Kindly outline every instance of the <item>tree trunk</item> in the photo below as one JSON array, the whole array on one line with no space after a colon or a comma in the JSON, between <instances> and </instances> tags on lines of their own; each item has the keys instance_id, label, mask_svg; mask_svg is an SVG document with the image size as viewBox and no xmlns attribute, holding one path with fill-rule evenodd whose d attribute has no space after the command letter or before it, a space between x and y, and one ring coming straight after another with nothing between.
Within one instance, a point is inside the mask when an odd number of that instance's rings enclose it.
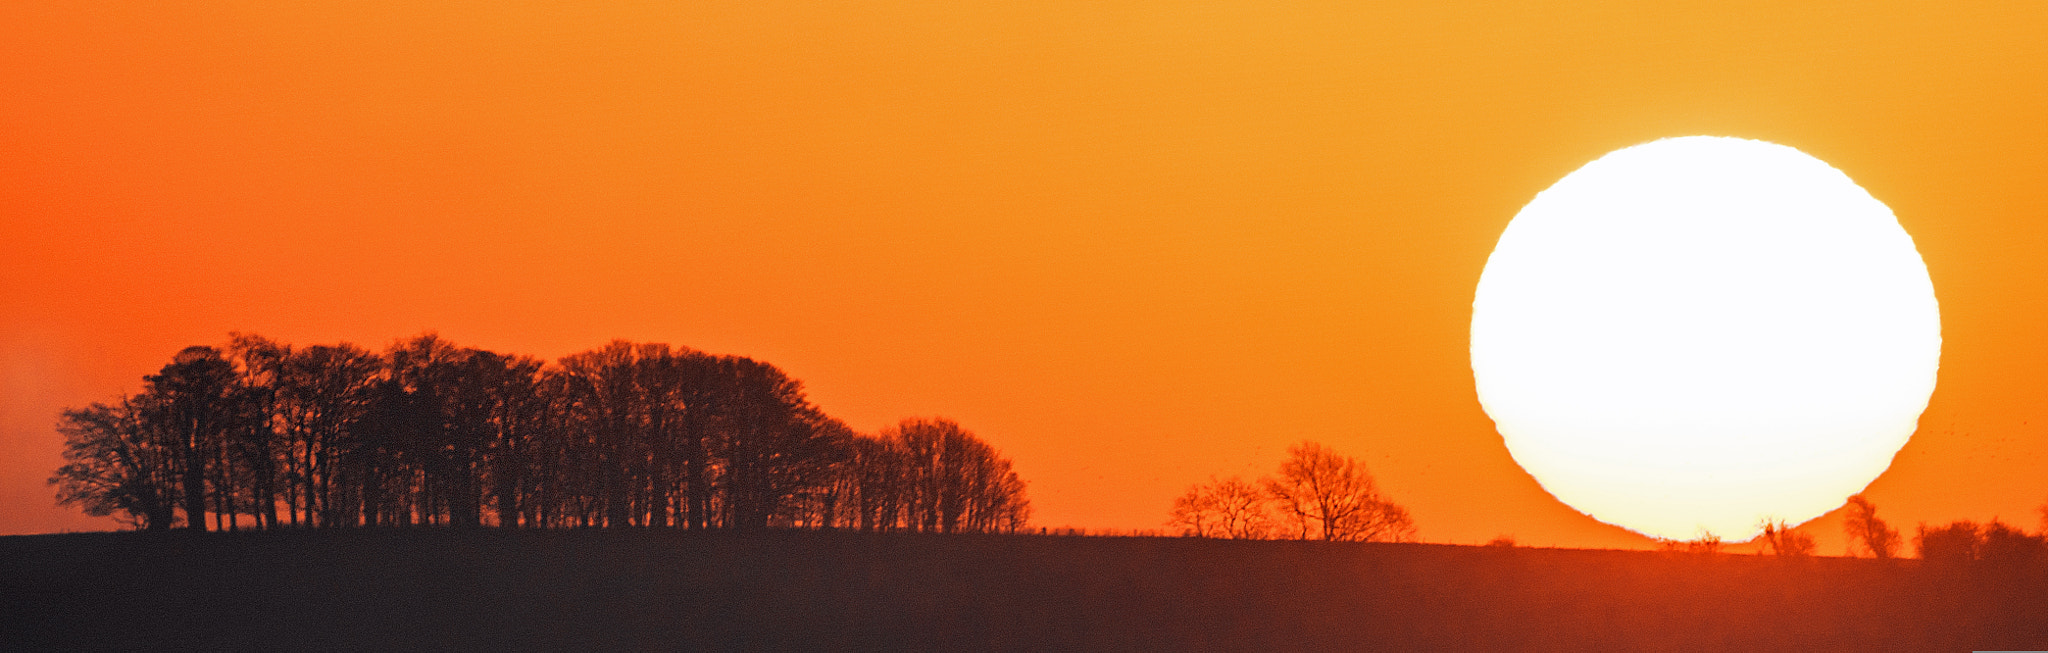
<instances>
[{"instance_id":1,"label":"tree trunk","mask_svg":"<svg viewBox=\"0 0 2048 653\"><path fill-rule=\"evenodd\" d=\"M183 425L186 431L181 442L185 464L182 477L187 528L193 530L206 531L206 514L205 469L204 458L198 446L199 436L197 425L188 420Z\"/></svg>"},{"instance_id":2,"label":"tree trunk","mask_svg":"<svg viewBox=\"0 0 2048 653\"><path fill-rule=\"evenodd\" d=\"M700 530L707 528L711 494L708 480L704 429L699 422L701 418L695 416L686 424L685 441L685 481L689 508L689 529Z\"/></svg>"}]
</instances>

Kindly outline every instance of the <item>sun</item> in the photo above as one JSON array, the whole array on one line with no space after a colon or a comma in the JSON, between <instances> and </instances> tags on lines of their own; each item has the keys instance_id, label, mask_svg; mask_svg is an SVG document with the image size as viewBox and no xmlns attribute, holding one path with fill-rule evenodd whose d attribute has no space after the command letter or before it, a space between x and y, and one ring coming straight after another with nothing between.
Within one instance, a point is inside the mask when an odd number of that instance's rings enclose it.
<instances>
[{"instance_id":1,"label":"sun","mask_svg":"<svg viewBox=\"0 0 2048 653\"><path fill-rule=\"evenodd\" d=\"M1538 195L1511 220L1488 261L1476 289L1471 329L1471 360L1478 396L1516 462L1559 500L1601 521L1657 537L1688 539L1708 533L1735 541L1755 536L1763 519L1803 522L1835 508L1881 473L1914 431L1936 383L1941 343L1938 306L1924 262L1891 211L1841 172L1789 146L1736 138L1695 136L1660 140L1611 152L1566 176Z\"/></svg>"}]
</instances>

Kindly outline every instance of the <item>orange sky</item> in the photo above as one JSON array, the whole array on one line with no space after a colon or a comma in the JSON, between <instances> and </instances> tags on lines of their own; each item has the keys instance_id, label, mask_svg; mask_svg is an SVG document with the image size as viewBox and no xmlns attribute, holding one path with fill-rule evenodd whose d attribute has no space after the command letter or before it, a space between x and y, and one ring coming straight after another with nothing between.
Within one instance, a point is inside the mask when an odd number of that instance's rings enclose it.
<instances>
[{"instance_id":1,"label":"orange sky","mask_svg":"<svg viewBox=\"0 0 2048 653\"><path fill-rule=\"evenodd\" d=\"M1477 543L1505 533L1538 545L1643 546L1553 501L1514 465L1475 399L1466 350L1472 292L1494 240L1522 204L1564 174L1610 150L1663 136L1723 133L1790 144L1837 166L1893 208L1927 260L1944 315L1941 383L1920 431L1868 493L1895 524L2000 516L2032 528L2048 485L2048 345L2048 9L2019 3L1701 3L835 2L625 3L245 3L0 4L0 534L111 527L55 505L43 481L59 463L56 411L132 391L179 348L247 330L299 344L350 341L374 347L431 328L461 344L554 358L620 337L765 358L800 377L823 408L866 431L914 414L952 416L1004 449L1030 483L1037 525L1157 529L1175 494L1212 474L1268 472L1290 442L1311 438L1364 458L1430 541ZM1826 553L1840 552L1838 527L1826 519L1811 527Z\"/></svg>"}]
</instances>

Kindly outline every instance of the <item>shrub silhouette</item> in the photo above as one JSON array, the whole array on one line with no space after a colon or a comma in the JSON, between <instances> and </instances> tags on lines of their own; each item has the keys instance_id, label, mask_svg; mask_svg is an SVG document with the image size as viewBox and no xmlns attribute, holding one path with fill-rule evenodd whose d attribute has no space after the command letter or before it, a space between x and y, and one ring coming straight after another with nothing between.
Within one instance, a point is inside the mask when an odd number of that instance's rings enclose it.
<instances>
[{"instance_id":1,"label":"shrub silhouette","mask_svg":"<svg viewBox=\"0 0 2048 653\"><path fill-rule=\"evenodd\" d=\"M1796 531L1783 521L1766 521L1763 525L1763 532L1760 536L1765 550L1776 556L1785 557L1809 557L1816 551L1815 539L1810 535Z\"/></svg>"},{"instance_id":2,"label":"shrub silhouette","mask_svg":"<svg viewBox=\"0 0 2048 653\"><path fill-rule=\"evenodd\" d=\"M1976 560L1982 536L1976 523L1969 521L1956 521L1945 526L1930 528L1923 524L1918 527L1914 540L1920 558L1928 565L1942 567L1962 567Z\"/></svg>"},{"instance_id":3,"label":"shrub silhouette","mask_svg":"<svg viewBox=\"0 0 2048 653\"><path fill-rule=\"evenodd\" d=\"M2048 557L2048 537L2028 534L1995 520L1983 525L1960 519L1945 526L1931 528L1921 524L1914 539L1921 558L1931 567L1941 569L1957 569L1973 565L1984 568L2011 571L2026 568Z\"/></svg>"}]
</instances>

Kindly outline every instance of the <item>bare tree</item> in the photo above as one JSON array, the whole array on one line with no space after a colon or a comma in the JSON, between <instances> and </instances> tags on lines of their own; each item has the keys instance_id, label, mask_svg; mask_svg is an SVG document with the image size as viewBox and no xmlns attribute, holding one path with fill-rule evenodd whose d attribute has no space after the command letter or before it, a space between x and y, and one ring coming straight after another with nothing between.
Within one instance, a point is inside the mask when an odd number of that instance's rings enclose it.
<instances>
[{"instance_id":1,"label":"bare tree","mask_svg":"<svg viewBox=\"0 0 2048 653\"><path fill-rule=\"evenodd\" d=\"M276 370L269 375L270 408L279 434L287 516L292 525L333 525L357 523L358 513L376 526L376 492L367 492L377 471L391 467L377 459L387 453L378 441L366 437L364 424L380 397L377 393L386 362L371 352L346 344L293 349L282 345L269 345L274 351L263 356L277 358ZM337 495L357 497L355 503L369 503L360 507L336 500ZM380 407L395 410L395 404Z\"/></svg>"},{"instance_id":2,"label":"bare tree","mask_svg":"<svg viewBox=\"0 0 2048 653\"><path fill-rule=\"evenodd\" d=\"M722 436L718 453L724 464L721 482L723 517L728 528L764 529L785 495L774 457L781 439L801 439L798 411L802 400L800 387L778 370L751 360L736 357L723 362L721 369L728 401L721 414Z\"/></svg>"},{"instance_id":3,"label":"bare tree","mask_svg":"<svg viewBox=\"0 0 2048 653\"><path fill-rule=\"evenodd\" d=\"M280 462L280 450L285 444L277 425L277 383L290 353L290 348L260 336L230 332L229 357L240 375L239 383L243 397L242 410L246 413L237 422L240 430L232 436L238 466L247 477L252 512L263 529L274 529L280 525L277 508L281 485L286 480Z\"/></svg>"},{"instance_id":4,"label":"bare tree","mask_svg":"<svg viewBox=\"0 0 2048 653\"><path fill-rule=\"evenodd\" d=\"M516 522L518 496L516 482L522 463L518 458L533 428L534 383L540 362L529 357L513 356L475 349L462 349L447 360L434 363L434 398L446 435L435 458L441 487L445 495L452 525L481 526L487 495L497 498L495 510L501 522L509 516Z\"/></svg>"},{"instance_id":5,"label":"bare tree","mask_svg":"<svg viewBox=\"0 0 2048 653\"><path fill-rule=\"evenodd\" d=\"M1854 556L1858 542L1875 558L1888 559L1895 557L1900 538L1898 532L1876 516L1876 507L1866 498L1859 494L1849 497L1847 504L1848 510L1844 524L1844 531L1848 538L1849 554Z\"/></svg>"},{"instance_id":6,"label":"bare tree","mask_svg":"<svg viewBox=\"0 0 2048 653\"><path fill-rule=\"evenodd\" d=\"M1233 476L1227 479L1211 482L1210 494L1223 536L1235 539L1266 539L1271 537L1275 528L1275 522L1271 508L1272 498L1257 484L1246 481L1240 477Z\"/></svg>"},{"instance_id":7,"label":"bare tree","mask_svg":"<svg viewBox=\"0 0 2048 653\"><path fill-rule=\"evenodd\" d=\"M214 347L192 346L181 351L157 374L146 377L148 392L158 400L147 403L153 410L150 420L166 428L176 452L186 528L205 531L209 484L224 489L220 451L237 415L237 377L231 364Z\"/></svg>"},{"instance_id":8,"label":"bare tree","mask_svg":"<svg viewBox=\"0 0 2048 653\"><path fill-rule=\"evenodd\" d=\"M1289 458L1282 463L1279 476L1265 479L1262 484L1279 507L1283 518L1291 522L1300 539L1318 538L1328 541L1406 541L1414 536L1412 520L1404 509L1382 498L1377 491L1373 478L1357 459L1339 454L1315 442L1303 442L1289 448Z\"/></svg>"},{"instance_id":9,"label":"bare tree","mask_svg":"<svg viewBox=\"0 0 2048 653\"><path fill-rule=\"evenodd\" d=\"M842 471L850 513L846 514L847 526L863 531L889 531L898 529L905 513L905 497L908 493L906 454L896 438L859 435L849 443L850 458Z\"/></svg>"},{"instance_id":10,"label":"bare tree","mask_svg":"<svg viewBox=\"0 0 2048 653\"><path fill-rule=\"evenodd\" d=\"M531 451L545 424L543 413L547 405L540 394L539 380L542 363L533 357L504 355L485 352L472 362L487 374L481 388L485 398L481 408L484 413L484 458L479 473L488 481L488 495L493 499L498 527L518 527L529 495L527 479L533 474L536 461Z\"/></svg>"},{"instance_id":11,"label":"bare tree","mask_svg":"<svg viewBox=\"0 0 2048 653\"><path fill-rule=\"evenodd\" d=\"M679 354L672 362L677 379L676 403L681 410L677 445L687 526L694 529L703 529L713 525L716 513L714 498L717 494L716 479L721 466L715 456L722 439L721 416L728 412L734 394L725 386L726 369L719 357L691 351Z\"/></svg>"},{"instance_id":12,"label":"bare tree","mask_svg":"<svg viewBox=\"0 0 2048 653\"><path fill-rule=\"evenodd\" d=\"M796 497L829 484L835 466L842 461L852 431L824 414L807 401L800 382L770 364L743 357L725 357L726 381L731 393L723 414L727 432L723 445L727 520L731 527L756 529L768 527L776 516L786 516Z\"/></svg>"},{"instance_id":13,"label":"bare tree","mask_svg":"<svg viewBox=\"0 0 2048 653\"><path fill-rule=\"evenodd\" d=\"M1201 484L1192 485L1182 496L1175 499L1169 514L1168 525L1180 529L1185 536L1204 538L1222 536L1210 486Z\"/></svg>"},{"instance_id":14,"label":"bare tree","mask_svg":"<svg viewBox=\"0 0 2048 653\"><path fill-rule=\"evenodd\" d=\"M1011 462L990 445L951 420L942 418L908 419L884 430L881 437L890 441L897 452L900 476L894 485L899 486L904 529L931 532L1010 532L1022 528L1030 512L1024 484L1014 471Z\"/></svg>"},{"instance_id":15,"label":"bare tree","mask_svg":"<svg viewBox=\"0 0 2048 653\"><path fill-rule=\"evenodd\" d=\"M617 339L604 347L563 357L557 364L572 382L570 389L579 397L574 403L580 418L575 422L585 433L577 439L590 447L596 463L596 478L589 479L600 493L594 499L602 506L603 525L618 527L630 525L633 515L629 501L632 493L631 476L636 460L644 454L646 433L641 420L643 394L636 384L636 367L643 353L632 343Z\"/></svg>"},{"instance_id":16,"label":"bare tree","mask_svg":"<svg viewBox=\"0 0 2048 653\"><path fill-rule=\"evenodd\" d=\"M1272 499L1260 486L1238 477L1211 479L1210 483L1191 486L1187 493L1176 500L1170 515L1169 526L1178 527L1189 536L1240 539L1265 539L1271 536L1275 525L1271 509Z\"/></svg>"},{"instance_id":17,"label":"bare tree","mask_svg":"<svg viewBox=\"0 0 2048 653\"><path fill-rule=\"evenodd\" d=\"M57 427L65 438L64 457L67 461L48 482L57 487L59 504L80 506L89 516L113 516L137 529L164 530L174 526L180 488L175 471L175 449L145 418L145 410L137 405L143 398L125 397L113 404L95 403L82 409L64 411Z\"/></svg>"}]
</instances>

